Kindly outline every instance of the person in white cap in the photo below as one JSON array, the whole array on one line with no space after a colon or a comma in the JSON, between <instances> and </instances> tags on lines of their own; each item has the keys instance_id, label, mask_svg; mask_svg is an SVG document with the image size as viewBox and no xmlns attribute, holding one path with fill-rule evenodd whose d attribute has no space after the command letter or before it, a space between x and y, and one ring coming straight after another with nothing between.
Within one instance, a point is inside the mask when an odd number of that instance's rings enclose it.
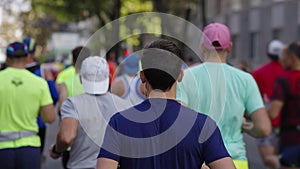
<instances>
[{"instance_id":1,"label":"person in white cap","mask_svg":"<svg viewBox=\"0 0 300 169\"><path fill-rule=\"evenodd\" d=\"M263 98L265 106L268 107L269 101L271 99L273 87L277 78L284 73L284 69L279 60L284 45L281 41L277 40L273 40L267 44L267 55L270 60L268 63L254 70L252 74L258 85L261 95ZM267 166L271 169L275 169L279 167L278 153L278 136L279 132L278 131L280 120L280 114L275 119L271 121L273 130L269 137L258 139L258 145L259 151L266 166Z\"/></svg>"},{"instance_id":2,"label":"person in white cap","mask_svg":"<svg viewBox=\"0 0 300 169\"><path fill-rule=\"evenodd\" d=\"M271 131L271 125L256 83L251 75L226 64L227 55L231 52L232 45L229 28L225 25L218 23L213 23L205 26L200 47L200 52L204 58L205 62L200 65L187 69L184 73L185 75L181 83L178 83L177 90L177 99L183 102L190 108L206 114L216 121L223 137L225 145L235 164L237 169L247 169L248 167L245 144L243 138L242 130L254 137L264 137L269 135ZM249 125L243 121L244 111L248 114L253 121L254 125Z\"/></svg>"},{"instance_id":3,"label":"person in white cap","mask_svg":"<svg viewBox=\"0 0 300 169\"><path fill-rule=\"evenodd\" d=\"M66 149L71 146L70 156L66 167L70 169L75 168L95 168L98 151L102 143L104 133L106 129L107 123L112 115L118 111L125 109L129 105L124 100L108 92L109 84L109 71L107 62L104 58L97 56L90 56L83 60L80 73L80 77L85 93L66 99L63 103L61 110L62 120L60 128L57 135L56 144L52 145L49 150L50 156L55 159L59 158Z\"/></svg>"}]
</instances>

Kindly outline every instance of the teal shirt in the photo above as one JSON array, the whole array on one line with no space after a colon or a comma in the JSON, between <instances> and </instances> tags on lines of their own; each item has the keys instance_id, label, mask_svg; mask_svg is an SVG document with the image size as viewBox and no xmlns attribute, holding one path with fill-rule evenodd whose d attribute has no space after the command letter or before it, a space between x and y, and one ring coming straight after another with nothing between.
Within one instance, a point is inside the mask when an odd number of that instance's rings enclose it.
<instances>
[{"instance_id":1,"label":"teal shirt","mask_svg":"<svg viewBox=\"0 0 300 169\"><path fill-rule=\"evenodd\" d=\"M247 160L246 155L245 145L243 141L243 136L241 132L242 121L244 113L247 112L249 116L256 110L264 107L263 102L256 83L252 76L229 65L221 63L206 62L198 66L185 70L182 82L177 84L177 99L182 101L189 107L197 111L208 115L218 123L225 145L231 156L234 160Z\"/></svg>"}]
</instances>

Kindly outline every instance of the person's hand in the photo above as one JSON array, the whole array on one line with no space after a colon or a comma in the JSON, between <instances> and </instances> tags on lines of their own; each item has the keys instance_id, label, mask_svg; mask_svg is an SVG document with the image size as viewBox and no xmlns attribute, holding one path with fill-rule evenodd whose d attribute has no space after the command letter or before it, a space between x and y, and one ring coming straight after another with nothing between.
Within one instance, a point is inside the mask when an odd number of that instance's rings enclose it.
<instances>
[{"instance_id":1,"label":"person's hand","mask_svg":"<svg viewBox=\"0 0 300 169\"><path fill-rule=\"evenodd\" d=\"M264 94L263 97L264 104L268 105L270 103L270 99L268 98L267 94Z\"/></svg>"},{"instance_id":2,"label":"person's hand","mask_svg":"<svg viewBox=\"0 0 300 169\"><path fill-rule=\"evenodd\" d=\"M53 146L50 146L49 150L49 154L51 158L56 159L58 159L62 154L63 153L59 153L55 151L55 145L51 145Z\"/></svg>"},{"instance_id":3,"label":"person's hand","mask_svg":"<svg viewBox=\"0 0 300 169\"><path fill-rule=\"evenodd\" d=\"M204 162L201 168L202 169L210 169Z\"/></svg>"},{"instance_id":4,"label":"person's hand","mask_svg":"<svg viewBox=\"0 0 300 169\"><path fill-rule=\"evenodd\" d=\"M251 130L254 126L255 125L251 122L247 122L246 118L244 117L243 116L242 125L242 129L245 130Z\"/></svg>"}]
</instances>

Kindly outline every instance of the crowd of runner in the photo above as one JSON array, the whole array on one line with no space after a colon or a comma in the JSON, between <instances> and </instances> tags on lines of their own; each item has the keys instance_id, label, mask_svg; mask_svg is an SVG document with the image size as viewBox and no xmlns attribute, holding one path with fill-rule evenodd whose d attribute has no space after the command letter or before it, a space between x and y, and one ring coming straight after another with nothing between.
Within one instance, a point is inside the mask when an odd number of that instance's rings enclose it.
<instances>
[{"instance_id":1,"label":"crowd of runner","mask_svg":"<svg viewBox=\"0 0 300 169\"><path fill-rule=\"evenodd\" d=\"M0 72L0 169L40 169L44 153L49 153L54 160L61 157L63 168L73 169L80 168L115 169L119 168L138 169L145 168L154 169L192 169L196 168L227 169L249 169L243 133L255 137L262 160L268 169L283 169L300 168L300 42L291 42L286 44L276 39L272 40L267 44L266 55L270 61L251 72L242 70L227 63L227 58L233 47L229 27L220 23L213 23L205 26L199 49L203 63L189 64L182 62L183 52L175 43L169 40L159 39L152 41L140 51L127 54L118 66L112 59L92 55L89 47L79 46L70 51L72 55L72 64L56 76L43 64L37 63L35 55L37 44L33 38L27 37L20 42L14 42L8 45L6 51L7 60ZM55 142L50 147L44 147L47 123L52 123L58 119L60 125Z\"/></svg>"}]
</instances>

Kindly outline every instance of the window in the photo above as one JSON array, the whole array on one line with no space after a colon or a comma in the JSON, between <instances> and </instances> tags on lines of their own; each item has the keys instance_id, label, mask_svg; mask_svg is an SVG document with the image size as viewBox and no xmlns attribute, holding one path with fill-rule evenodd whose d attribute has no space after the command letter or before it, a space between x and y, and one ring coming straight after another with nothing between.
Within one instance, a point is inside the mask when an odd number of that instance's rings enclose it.
<instances>
[{"instance_id":1,"label":"window","mask_svg":"<svg viewBox=\"0 0 300 169\"><path fill-rule=\"evenodd\" d=\"M249 49L250 59L255 59L259 54L259 34L257 32L253 32L251 33L250 34L250 38Z\"/></svg>"},{"instance_id":2,"label":"window","mask_svg":"<svg viewBox=\"0 0 300 169\"><path fill-rule=\"evenodd\" d=\"M221 12L222 8L222 4L221 0L216 0L216 15L220 15L222 11Z\"/></svg>"},{"instance_id":3,"label":"window","mask_svg":"<svg viewBox=\"0 0 300 169\"><path fill-rule=\"evenodd\" d=\"M274 39L280 39L281 35L281 30L279 29L274 29L272 33L273 40Z\"/></svg>"},{"instance_id":4,"label":"window","mask_svg":"<svg viewBox=\"0 0 300 169\"><path fill-rule=\"evenodd\" d=\"M232 10L237 11L241 9L242 5L241 4L241 0L231 0L231 2Z\"/></svg>"},{"instance_id":5,"label":"window","mask_svg":"<svg viewBox=\"0 0 300 169\"><path fill-rule=\"evenodd\" d=\"M252 0L250 1L251 5L252 6L259 6L261 2L261 0Z\"/></svg>"},{"instance_id":6,"label":"window","mask_svg":"<svg viewBox=\"0 0 300 169\"><path fill-rule=\"evenodd\" d=\"M297 32L298 30L297 35L298 35L297 38L300 39L300 26L298 26L298 29Z\"/></svg>"},{"instance_id":7,"label":"window","mask_svg":"<svg viewBox=\"0 0 300 169\"><path fill-rule=\"evenodd\" d=\"M238 58L238 54L239 40L239 36L237 35L233 35L232 38L232 48L231 55L231 59L234 59Z\"/></svg>"}]
</instances>

